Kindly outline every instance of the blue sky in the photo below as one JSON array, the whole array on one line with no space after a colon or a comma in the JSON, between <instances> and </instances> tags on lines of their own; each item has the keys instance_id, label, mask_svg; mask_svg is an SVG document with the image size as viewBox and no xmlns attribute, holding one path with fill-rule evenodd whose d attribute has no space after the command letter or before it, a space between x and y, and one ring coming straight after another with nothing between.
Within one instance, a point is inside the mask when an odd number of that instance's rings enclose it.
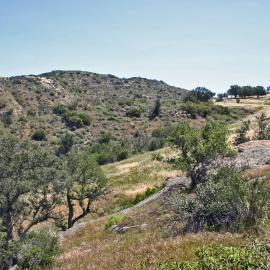
<instances>
[{"instance_id":1,"label":"blue sky","mask_svg":"<svg viewBox=\"0 0 270 270\"><path fill-rule=\"evenodd\" d=\"M57 69L74 69L113 74L122 77L138 76L163 80L167 83L189 89L199 86L205 86L216 92L225 91L231 84L270 85L270 0L264 0L45 0L0 0L0 76L7 76L23 74L37 74Z\"/></svg>"}]
</instances>

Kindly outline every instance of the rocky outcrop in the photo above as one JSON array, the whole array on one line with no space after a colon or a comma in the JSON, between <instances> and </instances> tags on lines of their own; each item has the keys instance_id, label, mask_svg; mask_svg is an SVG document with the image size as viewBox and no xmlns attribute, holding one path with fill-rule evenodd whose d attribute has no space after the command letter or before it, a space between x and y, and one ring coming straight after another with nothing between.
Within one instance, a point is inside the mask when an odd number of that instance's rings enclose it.
<instances>
[{"instance_id":1,"label":"rocky outcrop","mask_svg":"<svg viewBox=\"0 0 270 270\"><path fill-rule=\"evenodd\" d=\"M270 141L268 140L259 140L257 141L252 141L245 143L242 144L237 147L238 154L234 161L236 166L238 167L244 165L244 166L249 168L253 168L257 166L261 166L265 165L270 164Z\"/></svg>"}]
</instances>

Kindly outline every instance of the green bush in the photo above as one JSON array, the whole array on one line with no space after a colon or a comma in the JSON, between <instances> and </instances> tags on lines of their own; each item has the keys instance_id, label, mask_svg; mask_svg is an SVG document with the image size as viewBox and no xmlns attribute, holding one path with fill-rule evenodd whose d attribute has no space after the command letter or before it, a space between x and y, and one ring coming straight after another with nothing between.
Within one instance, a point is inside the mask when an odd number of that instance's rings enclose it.
<instances>
[{"instance_id":1,"label":"green bush","mask_svg":"<svg viewBox=\"0 0 270 270\"><path fill-rule=\"evenodd\" d=\"M108 132L102 132L98 141L99 143L103 144L103 143L107 144L111 141L113 137L112 133Z\"/></svg>"},{"instance_id":2,"label":"green bush","mask_svg":"<svg viewBox=\"0 0 270 270\"><path fill-rule=\"evenodd\" d=\"M105 223L104 228L106 230L110 229L113 225L117 225L123 222L126 218L125 216L116 215L112 215L114 216L111 216L107 222Z\"/></svg>"},{"instance_id":3,"label":"green bush","mask_svg":"<svg viewBox=\"0 0 270 270\"><path fill-rule=\"evenodd\" d=\"M89 115L86 114L81 112L79 113L74 111L70 111L70 112L64 114L63 117L64 120L66 124L69 128L75 129L83 127L85 124L86 126L90 125L91 120Z\"/></svg>"},{"instance_id":4,"label":"green bush","mask_svg":"<svg viewBox=\"0 0 270 270\"><path fill-rule=\"evenodd\" d=\"M192 118L196 118L198 116L204 117L205 118L210 115L215 114L228 115L230 114L230 110L226 107L220 106L221 105L216 105L212 102L199 102L201 103L192 102L188 101L182 105L182 109L188 113Z\"/></svg>"},{"instance_id":5,"label":"green bush","mask_svg":"<svg viewBox=\"0 0 270 270\"><path fill-rule=\"evenodd\" d=\"M60 140L59 147L57 151L57 155L66 155L72 148L74 144L74 136L70 133L65 133L61 138Z\"/></svg>"},{"instance_id":6,"label":"green bush","mask_svg":"<svg viewBox=\"0 0 270 270\"><path fill-rule=\"evenodd\" d=\"M129 154L128 148L120 144L114 144L116 145L110 144L96 144L91 146L90 152L94 154L96 158L96 160L99 165L103 165L105 164L123 160L127 158L128 158Z\"/></svg>"},{"instance_id":7,"label":"green bush","mask_svg":"<svg viewBox=\"0 0 270 270\"><path fill-rule=\"evenodd\" d=\"M60 104L58 105L57 106L53 108L53 113L59 115L63 115L69 111L68 107L66 105Z\"/></svg>"},{"instance_id":8,"label":"green bush","mask_svg":"<svg viewBox=\"0 0 270 270\"><path fill-rule=\"evenodd\" d=\"M59 247L58 238L46 232L39 231L41 232L32 232L28 234L18 242L17 268L15 269L22 269L35 270L44 269L53 265L55 258L59 251Z\"/></svg>"},{"instance_id":9,"label":"green bush","mask_svg":"<svg viewBox=\"0 0 270 270\"><path fill-rule=\"evenodd\" d=\"M73 104L67 105L65 105L61 104L56 106L53 110L54 113L61 116L64 121L65 121L66 125L67 126L72 129L75 129L83 127L84 125L86 126L90 125L91 121L91 119L89 115L85 113L75 111L75 110L77 107L77 105L72 103Z\"/></svg>"},{"instance_id":10,"label":"green bush","mask_svg":"<svg viewBox=\"0 0 270 270\"><path fill-rule=\"evenodd\" d=\"M193 262L170 261L163 263L161 263L154 268L154 270L221 270L254 270L263 270L270 269L270 245L266 243L254 241L254 242L246 246L238 247L226 247L222 246L218 247L202 248L197 250L195 253L197 260Z\"/></svg>"},{"instance_id":11,"label":"green bush","mask_svg":"<svg viewBox=\"0 0 270 270\"><path fill-rule=\"evenodd\" d=\"M127 116L130 117L134 117L139 118L141 115L141 110L139 108L133 107L134 108L130 108L126 113Z\"/></svg>"},{"instance_id":12,"label":"green bush","mask_svg":"<svg viewBox=\"0 0 270 270\"><path fill-rule=\"evenodd\" d=\"M190 196L182 194L169 199L170 207L176 214L174 218L178 220L184 221L184 232L190 231L195 232L206 230L225 230L236 231L247 227L254 226L264 217L269 209L270 195L269 187L261 180L249 181L238 172L226 167L220 169L205 182L198 185L194 192L194 196Z\"/></svg>"},{"instance_id":13,"label":"green bush","mask_svg":"<svg viewBox=\"0 0 270 270\"><path fill-rule=\"evenodd\" d=\"M133 206L134 205L146 199L159 191L160 190L156 187L152 187L154 188L147 188L147 190L142 194L137 194L135 198L132 202L133 202Z\"/></svg>"},{"instance_id":14,"label":"green bush","mask_svg":"<svg viewBox=\"0 0 270 270\"><path fill-rule=\"evenodd\" d=\"M153 151L164 147L165 143L165 139L161 138L152 138L150 141L148 148L149 151Z\"/></svg>"},{"instance_id":15,"label":"green bush","mask_svg":"<svg viewBox=\"0 0 270 270\"><path fill-rule=\"evenodd\" d=\"M42 141L46 140L46 135L47 137L45 130L37 130L32 134L31 138L36 141Z\"/></svg>"}]
</instances>

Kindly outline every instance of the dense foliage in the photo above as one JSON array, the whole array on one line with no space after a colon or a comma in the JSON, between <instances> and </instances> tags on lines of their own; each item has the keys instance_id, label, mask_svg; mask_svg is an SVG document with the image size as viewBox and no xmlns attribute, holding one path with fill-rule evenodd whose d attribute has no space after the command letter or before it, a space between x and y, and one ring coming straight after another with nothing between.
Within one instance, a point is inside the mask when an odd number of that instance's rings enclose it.
<instances>
[{"instance_id":1,"label":"dense foliage","mask_svg":"<svg viewBox=\"0 0 270 270\"><path fill-rule=\"evenodd\" d=\"M212 92L208 89L204 87L197 87L189 92L187 96L185 97L185 101L200 102L206 102L210 101L214 96L216 94Z\"/></svg>"},{"instance_id":2,"label":"dense foliage","mask_svg":"<svg viewBox=\"0 0 270 270\"><path fill-rule=\"evenodd\" d=\"M243 87L236 85L232 85L228 91L227 92L228 95L236 97L241 97L254 96L258 96L266 95L267 93L263 86L258 86L254 87L250 86L241 86Z\"/></svg>"},{"instance_id":3,"label":"dense foliage","mask_svg":"<svg viewBox=\"0 0 270 270\"><path fill-rule=\"evenodd\" d=\"M189 196L185 194L177 195L173 198L169 199L170 208L174 210L176 219L180 219L184 224L183 231L189 231L196 232L204 230L216 230L214 231L225 230L235 231L246 227L255 226L264 216L265 218L270 205L270 189L263 181L259 180L248 181L242 174L228 167L223 167L213 174L209 176L208 180L204 183L199 184L195 190L193 196Z\"/></svg>"},{"instance_id":4,"label":"dense foliage","mask_svg":"<svg viewBox=\"0 0 270 270\"><path fill-rule=\"evenodd\" d=\"M67 127L68 127L71 129L75 129L80 128L84 126L89 126L91 122L91 118L90 117L87 113L83 112L77 112L76 109L76 105L72 104L68 105L59 104L61 105L56 106L53 110L54 113L61 116Z\"/></svg>"},{"instance_id":5,"label":"dense foliage","mask_svg":"<svg viewBox=\"0 0 270 270\"><path fill-rule=\"evenodd\" d=\"M52 235L47 232L43 231L39 231L37 232L32 232L28 234L20 240L16 242L17 254L17 268L15 269L21 270L25 269L32 270L37 270L46 269L54 264L55 257L59 252L59 244L57 236Z\"/></svg>"}]
</instances>

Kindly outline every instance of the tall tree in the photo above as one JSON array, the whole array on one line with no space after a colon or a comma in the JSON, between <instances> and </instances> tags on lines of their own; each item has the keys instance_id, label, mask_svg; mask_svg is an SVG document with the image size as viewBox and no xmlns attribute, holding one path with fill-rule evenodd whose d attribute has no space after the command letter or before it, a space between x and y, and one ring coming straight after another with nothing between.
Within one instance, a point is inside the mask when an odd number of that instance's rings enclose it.
<instances>
[{"instance_id":1,"label":"tall tree","mask_svg":"<svg viewBox=\"0 0 270 270\"><path fill-rule=\"evenodd\" d=\"M230 88L227 92L228 95L230 96L234 96L236 98L239 92L239 90L241 87L237 85L234 85L230 86Z\"/></svg>"},{"instance_id":2,"label":"tall tree","mask_svg":"<svg viewBox=\"0 0 270 270\"><path fill-rule=\"evenodd\" d=\"M19 142L15 137L4 137L0 139L0 227L5 239L5 249L9 251L9 243L13 240L15 236L23 236L35 225L54 217L54 208L61 202L62 180L61 176L57 167L58 163L57 159L39 147L28 142Z\"/></svg>"}]
</instances>

